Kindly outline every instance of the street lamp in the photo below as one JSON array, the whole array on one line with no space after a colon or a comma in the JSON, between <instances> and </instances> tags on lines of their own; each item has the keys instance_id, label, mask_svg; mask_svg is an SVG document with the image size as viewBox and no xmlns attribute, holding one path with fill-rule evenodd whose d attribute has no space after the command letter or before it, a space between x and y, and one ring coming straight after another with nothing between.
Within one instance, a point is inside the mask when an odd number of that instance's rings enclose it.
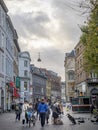
<instances>
[{"instance_id":1,"label":"street lamp","mask_svg":"<svg viewBox=\"0 0 98 130\"><path fill-rule=\"evenodd\" d=\"M39 51L39 56L37 61L40 62L41 62L40 53Z\"/></svg>"}]
</instances>

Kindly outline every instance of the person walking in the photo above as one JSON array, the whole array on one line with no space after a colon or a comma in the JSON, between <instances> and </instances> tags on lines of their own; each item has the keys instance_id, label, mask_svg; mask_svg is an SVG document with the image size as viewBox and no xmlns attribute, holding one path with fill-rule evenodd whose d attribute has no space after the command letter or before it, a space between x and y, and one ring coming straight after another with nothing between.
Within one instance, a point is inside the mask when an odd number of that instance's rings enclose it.
<instances>
[{"instance_id":1,"label":"person walking","mask_svg":"<svg viewBox=\"0 0 98 130\"><path fill-rule=\"evenodd\" d=\"M61 102L61 100L58 105L60 109L61 114L64 114L63 110L63 106Z\"/></svg>"},{"instance_id":2,"label":"person walking","mask_svg":"<svg viewBox=\"0 0 98 130\"><path fill-rule=\"evenodd\" d=\"M50 109L49 104L48 99L46 103L48 108L45 115L47 125L49 123L48 119L49 121Z\"/></svg>"},{"instance_id":3,"label":"person walking","mask_svg":"<svg viewBox=\"0 0 98 130\"><path fill-rule=\"evenodd\" d=\"M94 103L92 103L90 107L90 108L91 118L93 114L93 110L95 109Z\"/></svg>"},{"instance_id":4,"label":"person walking","mask_svg":"<svg viewBox=\"0 0 98 130\"><path fill-rule=\"evenodd\" d=\"M39 115L39 119L40 121L40 116L38 110L38 106L40 102L39 100L38 100L35 105L35 110L37 113L37 119Z\"/></svg>"},{"instance_id":5,"label":"person walking","mask_svg":"<svg viewBox=\"0 0 98 130\"><path fill-rule=\"evenodd\" d=\"M96 109L98 109L98 95L97 93L95 100Z\"/></svg>"},{"instance_id":6,"label":"person walking","mask_svg":"<svg viewBox=\"0 0 98 130\"><path fill-rule=\"evenodd\" d=\"M46 104L44 99L42 97L41 102L38 106L38 110L40 115L41 126L44 127L45 123L45 116L48 109L48 108L47 104Z\"/></svg>"},{"instance_id":7,"label":"person walking","mask_svg":"<svg viewBox=\"0 0 98 130\"><path fill-rule=\"evenodd\" d=\"M52 111L53 123L53 124L57 124L57 119L58 121L59 116L61 113L61 112L58 106L58 102L56 102L53 106Z\"/></svg>"},{"instance_id":8,"label":"person walking","mask_svg":"<svg viewBox=\"0 0 98 130\"><path fill-rule=\"evenodd\" d=\"M23 126L25 124L25 120L27 124L28 122L26 116L26 112L29 106L28 102L26 101L25 101L22 107L22 112L21 117Z\"/></svg>"},{"instance_id":9,"label":"person walking","mask_svg":"<svg viewBox=\"0 0 98 130\"><path fill-rule=\"evenodd\" d=\"M20 118L22 110L20 104L18 102L15 106L15 112L16 116L15 121L18 121L16 120L20 121Z\"/></svg>"},{"instance_id":10,"label":"person walking","mask_svg":"<svg viewBox=\"0 0 98 130\"><path fill-rule=\"evenodd\" d=\"M29 105L27 109L25 115L26 113L26 118L25 116L26 120L26 124L29 124L30 126L29 121L30 123L32 119L32 123L33 122L32 118L34 114L34 110L32 104L33 103L29 103Z\"/></svg>"}]
</instances>

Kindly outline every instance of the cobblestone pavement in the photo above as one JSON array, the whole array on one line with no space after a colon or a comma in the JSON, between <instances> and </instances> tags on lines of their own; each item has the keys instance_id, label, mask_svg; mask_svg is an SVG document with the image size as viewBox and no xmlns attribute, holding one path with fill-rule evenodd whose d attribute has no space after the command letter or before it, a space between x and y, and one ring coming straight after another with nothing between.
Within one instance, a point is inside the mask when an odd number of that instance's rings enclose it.
<instances>
[{"instance_id":1,"label":"cobblestone pavement","mask_svg":"<svg viewBox=\"0 0 98 130\"><path fill-rule=\"evenodd\" d=\"M36 125L31 127L30 129L28 126L25 126L23 127L20 120L20 123L19 121L15 122L15 114L11 112L12 113L5 113L0 115L0 130L43 130L41 129L48 130L98 130L98 123L96 124L92 123L90 120L90 114L84 114L86 113L80 114L73 114L71 111L70 114L72 115L76 118L82 117L85 118L85 123L78 124L78 122L76 125L72 125L72 124L69 120L66 115L66 112L65 112L63 117L62 119L64 123L64 125L53 125L51 119L51 118L50 116L49 124L46 124L44 128L41 127L40 122L41 121L37 120Z\"/></svg>"}]
</instances>

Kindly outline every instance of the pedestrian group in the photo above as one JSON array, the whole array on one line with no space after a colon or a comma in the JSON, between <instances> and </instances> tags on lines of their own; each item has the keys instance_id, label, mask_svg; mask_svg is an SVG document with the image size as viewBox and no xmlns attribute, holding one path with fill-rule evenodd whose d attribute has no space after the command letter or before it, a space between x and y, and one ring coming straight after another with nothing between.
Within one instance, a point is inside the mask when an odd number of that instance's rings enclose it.
<instances>
[{"instance_id":1,"label":"pedestrian group","mask_svg":"<svg viewBox=\"0 0 98 130\"><path fill-rule=\"evenodd\" d=\"M52 124L58 125L62 125L63 123L61 119L61 115L63 114L63 107L61 103L62 102L56 102L52 104L49 103L49 101L43 98L39 101L33 106L32 103L28 103L28 101L24 101L24 103L23 104L19 103L16 104L15 109L15 115L16 113L15 121L19 121L21 120L23 126L25 126L25 124L28 125L29 117L31 116L35 116L36 121L38 118L40 121L41 126L44 127L44 125L49 123L50 114L52 114L52 120L51 118Z\"/></svg>"}]
</instances>

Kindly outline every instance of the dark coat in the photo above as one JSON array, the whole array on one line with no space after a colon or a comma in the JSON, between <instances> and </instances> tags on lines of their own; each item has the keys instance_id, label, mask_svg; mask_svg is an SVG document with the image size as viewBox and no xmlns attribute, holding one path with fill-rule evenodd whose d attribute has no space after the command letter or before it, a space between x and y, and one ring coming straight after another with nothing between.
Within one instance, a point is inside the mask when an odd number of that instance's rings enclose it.
<instances>
[{"instance_id":1,"label":"dark coat","mask_svg":"<svg viewBox=\"0 0 98 130\"><path fill-rule=\"evenodd\" d=\"M58 118L60 114L60 111L58 107L57 106L53 106L53 107L52 111L53 109L52 117L54 118Z\"/></svg>"},{"instance_id":2,"label":"dark coat","mask_svg":"<svg viewBox=\"0 0 98 130\"><path fill-rule=\"evenodd\" d=\"M16 104L15 107L15 113L17 114L21 114L22 110L21 105L20 104Z\"/></svg>"}]
</instances>

